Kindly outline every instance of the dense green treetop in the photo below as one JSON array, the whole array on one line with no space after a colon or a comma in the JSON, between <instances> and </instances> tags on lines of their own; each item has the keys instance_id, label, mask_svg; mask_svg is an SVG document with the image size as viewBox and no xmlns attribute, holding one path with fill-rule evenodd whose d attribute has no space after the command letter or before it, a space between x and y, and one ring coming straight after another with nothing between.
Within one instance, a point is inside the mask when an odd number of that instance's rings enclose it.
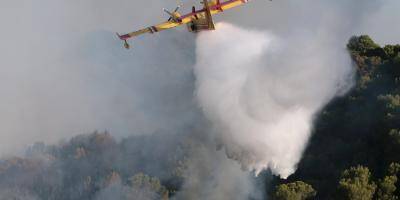
<instances>
[{"instance_id":1,"label":"dense green treetop","mask_svg":"<svg viewBox=\"0 0 400 200\"><path fill-rule=\"evenodd\" d=\"M374 194L376 189L376 185L371 179L371 174L368 168L361 166L356 166L358 167L353 167L343 172L342 177L339 183L339 188L342 192L343 199L350 200L372 200Z\"/></svg>"},{"instance_id":2,"label":"dense green treetop","mask_svg":"<svg viewBox=\"0 0 400 200\"><path fill-rule=\"evenodd\" d=\"M316 192L313 188L313 187L305 183L300 181L296 181L296 182L286 184L282 184L278 186L277 187L274 195L274 199L277 200L304 200L309 199L315 196Z\"/></svg>"}]
</instances>

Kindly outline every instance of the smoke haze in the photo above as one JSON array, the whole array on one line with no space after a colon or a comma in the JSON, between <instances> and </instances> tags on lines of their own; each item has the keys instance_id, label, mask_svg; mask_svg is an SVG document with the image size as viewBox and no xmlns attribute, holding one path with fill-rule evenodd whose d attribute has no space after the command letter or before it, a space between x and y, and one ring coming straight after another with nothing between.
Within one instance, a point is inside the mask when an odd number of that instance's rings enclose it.
<instances>
[{"instance_id":1,"label":"smoke haze","mask_svg":"<svg viewBox=\"0 0 400 200\"><path fill-rule=\"evenodd\" d=\"M52 142L76 134L106 129L118 135L132 134L134 128L148 132L165 128L171 124L183 127L181 119L188 119L187 114L193 108L189 98L193 79L190 71L195 59L189 57L194 54L192 36L180 30L142 38L137 40L135 45L140 46L129 53L120 48L120 44L111 33L115 31L128 31L163 19L165 15L158 11L163 7L170 8L176 1L148 1L144 2L120 1L115 2L97 1L74 2L61 0L57 1L42 0L39 4L28 1L7 1L2 4L0 20L2 24L1 43L1 89L3 96L1 100L1 118L4 125L0 135L1 141L6 141L1 146L0 154L7 154L37 140ZM337 47L343 47L346 39L352 34L369 32L382 43L393 41L399 28L390 24L400 18L396 11L398 4L396 0L382 1L316 1L278 1L272 2L254 1L245 6L217 17L217 20L226 20L248 28L267 29L276 35L287 36L294 31L306 32L311 38L318 34L326 33L325 39L334 41ZM179 100L180 104L171 103L169 108L159 106L160 91L166 91L164 87L170 88L164 94L170 94L170 103ZM391 28L390 35L382 35L378 30ZM181 1L185 5L190 5L192 1ZM170 116L176 116L176 120L171 122ZM183 110L182 115L178 114L177 109ZM188 98L173 98L182 95ZM379 21L382 26L374 27ZM358 28L357 22L363 26Z\"/></svg>"},{"instance_id":2,"label":"smoke haze","mask_svg":"<svg viewBox=\"0 0 400 200\"><path fill-rule=\"evenodd\" d=\"M192 102L193 78L191 70L194 60L191 55L194 44L192 35L179 31L175 33L170 31L152 38L148 37L138 41L135 45L144 46L133 51L124 51L113 32L117 30L131 29L132 18L144 24L156 21L166 16L155 16L149 17L149 13L139 12L137 3L130 1L117 2L97 1L74 2L68 1L49 1L45 0L40 3L7 1L1 9L0 20L3 25L0 39L1 67L0 89L2 93L0 104L0 118L3 125L0 134L0 155L12 153L36 141L54 142L78 134L91 132L95 130L107 130L118 136L126 136L132 134L146 134L164 130L174 130L187 126L188 121L192 122L194 106ZM165 4L158 2L148 2L158 6L148 6L149 10L157 10ZM140 20L147 17L155 20Z\"/></svg>"},{"instance_id":3,"label":"smoke haze","mask_svg":"<svg viewBox=\"0 0 400 200\"><path fill-rule=\"evenodd\" d=\"M164 134L168 132L184 133L196 128L194 136L207 139L201 140L192 154L182 192L177 194L177 199L243 199L248 198L261 199L263 195L255 191L254 178L248 171L260 172L267 169L284 178L294 172L310 135L314 118L320 109L336 96L345 93L352 85L352 72L351 63L345 49L346 40L353 34L369 34L381 43L399 43L400 26L392 26L400 20L399 2L395 0L315 1L310 0L252 1L247 5L216 17L216 21L222 21L215 32L205 32L196 36L188 33L182 28L140 38L134 41L134 49L126 52L114 35L115 31L130 31L167 18L160 10L164 7L172 9L176 1L130 1L126 0L108 1L103 0L75 1L62 0L18 1L5 0L0 9L0 21L2 25L0 55L0 119L2 126L0 133L0 155L16 154L35 141L54 143L78 134L106 129L119 138L132 135ZM124 190L124 186L118 185L100 194L99 198L107 198L110 192ZM191 5L192 1L183 1L183 5ZM215 151L215 146L222 147L222 151ZM12 190L0 193L11 194ZM31 196L20 191L22 196Z\"/></svg>"}]
</instances>

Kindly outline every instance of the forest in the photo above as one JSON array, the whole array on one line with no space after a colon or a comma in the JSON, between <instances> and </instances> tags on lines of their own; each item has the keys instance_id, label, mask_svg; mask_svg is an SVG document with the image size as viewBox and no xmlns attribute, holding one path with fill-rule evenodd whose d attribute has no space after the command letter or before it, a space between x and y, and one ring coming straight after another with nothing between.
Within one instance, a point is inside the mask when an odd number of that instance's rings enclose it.
<instances>
[{"instance_id":1,"label":"forest","mask_svg":"<svg viewBox=\"0 0 400 200\"><path fill-rule=\"evenodd\" d=\"M359 200L396 200L400 195L398 176L400 169L400 45L388 45L381 47L366 35L352 37L346 45L356 72L353 89L346 94L335 99L316 116L312 137L295 173L285 180L277 177L270 178L267 171L262 177L268 180L264 190L268 199L285 200L330 199ZM109 132L95 132L91 134L80 135L54 145L49 145L39 142L28 148L25 155L4 158L0 160L0 199L21 199L25 200L48 199L68 200L81 199L172 199L180 190L186 177L191 175L186 173L187 164L192 157L192 149L198 144L197 139L183 133L170 133L128 137L118 142Z\"/></svg>"},{"instance_id":2,"label":"forest","mask_svg":"<svg viewBox=\"0 0 400 200\"><path fill-rule=\"evenodd\" d=\"M347 47L356 69L355 86L351 91L342 97L336 99L323 109L317 117L312 137L295 174L284 180L275 179L269 190L270 195L279 200L326 199L370 200L368 199L387 200L398 199L400 191L395 189L399 186L398 180L400 153L400 45L387 45L383 47L379 46L367 35L352 37L349 41Z\"/></svg>"}]
</instances>

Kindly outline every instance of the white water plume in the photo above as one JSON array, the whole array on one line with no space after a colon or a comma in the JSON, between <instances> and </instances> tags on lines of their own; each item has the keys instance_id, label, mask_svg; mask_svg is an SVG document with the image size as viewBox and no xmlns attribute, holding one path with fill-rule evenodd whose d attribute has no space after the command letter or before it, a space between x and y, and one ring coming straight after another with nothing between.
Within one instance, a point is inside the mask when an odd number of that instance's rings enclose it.
<instances>
[{"instance_id":1,"label":"white water plume","mask_svg":"<svg viewBox=\"0 0 400 200\"><path fill-rule=\"evenodd\" d=\"M341 94L349 88L352 72L350 60L346 53L345 49L327 48L322 48L321 41L327 41L322 38L308 38L306 34L286 39L277 38L266 32L245 30L229 24L219 23L216 31L201 33L197 41L197 62L195 68L195 72L197 80L197 94L198 101L206 116L213 123L213 129L219 142L223 145L228 157L237 160L243 168L258 173L265 169L269 169L275 174L285 178L294 172L303 152L311 132L314 115L336 95ZM299 46L308 48L302 49L296 49Z\"/></svg>"}]
</instances>

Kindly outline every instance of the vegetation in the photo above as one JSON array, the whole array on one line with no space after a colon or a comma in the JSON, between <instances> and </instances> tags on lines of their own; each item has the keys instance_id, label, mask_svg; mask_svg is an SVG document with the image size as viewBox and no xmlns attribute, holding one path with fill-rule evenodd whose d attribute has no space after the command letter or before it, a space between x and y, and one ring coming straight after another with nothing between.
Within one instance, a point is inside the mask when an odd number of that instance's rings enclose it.
<instances>
[{"instance_id":1,"label":"vegetation","mask_svg":"<svg viewBox=\"0 0 400 200\"><path fill-rule=\"evenodd\" d=\"M269 199L282 200L309 200L313 199L330 200L398 200L400 194L398 177L400 166L400 45L387 45L381 48L368 36L352 36L347 46L357 72L355 87L347 94L330 103L318 116L313 135L295 174L284 180L275 177L268 184L267 192ZM0 160L0 199L55 199L60 200L89 199L170 199L182 186L189 152L191 140L180 135L181 141L176 141L165 135L157 136L133 136L118 142L107 133L96 133L78 136L58 145L48 146L40 142L32 146L25 157L13 157Z\"/></svg>"},{"instance_id":2,"label":"vegetation","mask_svg":"<svg viewBox=\"0 0 400 200\"><path fill-rule=\"evenodd\" d=\"M400 158L400 45L388 45L381 47L374 42L368 35L352 37L347 46L357 70L356 83L354 89L344 96L335 100L323 110L318 118L313 136L296 173L286 180L275 179L269 190L270 195L279 192L290 182L301 181L311 185L317 192L314 198L326 200L334 199L365 200L373 199L380 200L395 200L400 195L398 178L398 173ZM299 199L288 195L284 199Z\"/></svg>"},{"instance_id":3,"label":"vegetation","mask_svg":"<svg viewBox=\"0 0 400 200\"><path fill-rule=\"evenodd\" d=\"M283 184L277 186L274 196L276 200L289 200L287 199L294 200L305 200L315 196L316 195L316 191L309 185L305 183L300 181L297 181L293 183Z\"/></svg>"},{"instance_id":4,"label":"vegetation","mask_svg":"<svg viewBox=\"0 0 400 200\"><path fill-rule=\"evenodd\" d=\"M342 177L339 183L339 188L342 192L342 199L355 200L372 200L374 194L376 189L376 184L371 181L371 174L368 168L360 166L356 167L353 167L343 172Z\"/></svg>"},{"instance_id":5,"label":"vegetation","mask_svg":"<svg viewBox=\"0 0 400 200\"><path fill-rule=\"evenodd\" d=\"M14 199L18 200L33 199L55 199L60 200L89 199L105 200L112 199L128 200L133 199L147 200L160 199L167 200L181 185L182 177L178 169L185 168L185 155L181 152L188 152L188 146L181 145L181 141L170 141L166 138L155 136L133 136L118 142L109 134L96 132L92 134L76 136L67 142L52 146L47 146L42 143L37 143L29 149L25 158L13 157L6 159L0 160L0 199ZM157 144L150 147L149 142ZM156 160L159 162L151 162L147 160ZM153 166L145 166L150 162Z\"/></svg>"}]
</instances>

